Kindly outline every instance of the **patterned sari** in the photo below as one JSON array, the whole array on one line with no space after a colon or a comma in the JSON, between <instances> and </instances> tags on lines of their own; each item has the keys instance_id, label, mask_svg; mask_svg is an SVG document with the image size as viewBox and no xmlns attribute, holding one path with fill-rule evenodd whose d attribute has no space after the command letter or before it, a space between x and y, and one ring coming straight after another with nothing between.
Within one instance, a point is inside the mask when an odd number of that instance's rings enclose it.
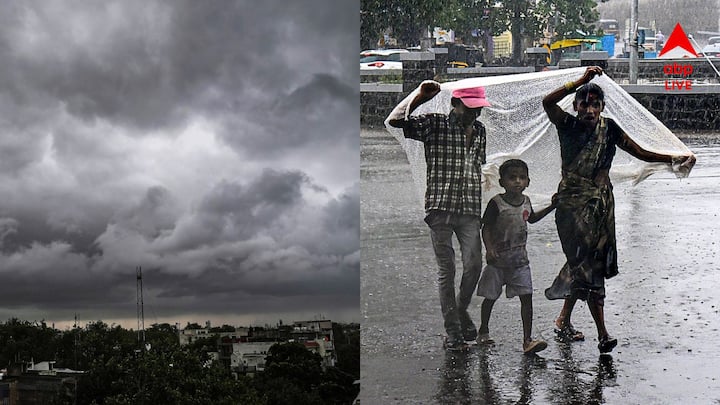
<instances>
[{"instance_id":1,"label":"patterned sari","mask_svg":"<svg viewBox=\"0 0 720 405\"><path fill-rule=\"evenodd\" d=\"M591 294L605 297L604 279L613 277L618 274L615 232L614 203L612 188L609 181L599 185L594 180L599 170L598 166L608 152L607 143L607 122L601 117L600 122L589 142L583 148L572 163L563 170L563 176L558 189L558 204L555 215L558 233L567 261L549 289L544 292L548 299L564 299L572 296L585 300Z\"/></svg>"}]
</instances>

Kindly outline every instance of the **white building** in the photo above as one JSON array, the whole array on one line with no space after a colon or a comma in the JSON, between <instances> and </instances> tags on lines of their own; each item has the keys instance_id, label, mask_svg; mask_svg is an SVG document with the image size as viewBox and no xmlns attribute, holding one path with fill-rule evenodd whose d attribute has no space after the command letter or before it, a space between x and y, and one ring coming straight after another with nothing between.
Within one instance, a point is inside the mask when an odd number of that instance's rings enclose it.
<instances>
[{"instance_id":1,"label":"white building","mask_svg":"<svg viewBox=\"0 0 720 405\"><path fill-rule=\"evenodd\" d=\"M234 342L232 345L232 352L230 356L230 366L232 370L251 371L263 371L265 366L265 359L271 346L278 342Z\"/></svg>"},{"instance_id":2,"label":"white building","mask_svg":"<svg viewBox=\"0 0 720 405\"><path fill-rule=\"evenodd\" d=\"M212 335L210 332L210 328L203 328L199 329L183 329L178 331L179 341L179 345L186 345L198 340L198 339L210 337Z\"/></svg>"}]
</instances>

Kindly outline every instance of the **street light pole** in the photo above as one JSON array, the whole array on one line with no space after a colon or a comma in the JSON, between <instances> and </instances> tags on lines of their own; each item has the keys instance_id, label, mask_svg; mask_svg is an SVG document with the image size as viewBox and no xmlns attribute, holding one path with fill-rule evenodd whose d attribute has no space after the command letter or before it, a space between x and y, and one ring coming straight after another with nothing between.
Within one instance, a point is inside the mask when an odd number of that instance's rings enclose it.
<instances>
[{"instance_id":1,"label":"street light pole","mask_svg":"<svg viewBox=\"0 0 720 405\"><path fill-rule=\"evenodd\" d=\"M637 84L638 72L638 40L637 36L638 30L638 0L632 0L629 36L630 45L629 72L629 84Z\"/></svg>"}]
</instances>

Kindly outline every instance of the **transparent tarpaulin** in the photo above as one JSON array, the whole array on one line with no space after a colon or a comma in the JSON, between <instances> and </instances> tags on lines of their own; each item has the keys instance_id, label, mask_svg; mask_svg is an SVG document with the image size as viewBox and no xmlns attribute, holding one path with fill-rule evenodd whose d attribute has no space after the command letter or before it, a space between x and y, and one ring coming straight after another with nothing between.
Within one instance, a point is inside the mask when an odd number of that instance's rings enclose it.
<instances>
[{"instance_id":1,"label":"transparent tarpaulin","mask_svg":"<svg viewBox=\"0 0 720 405\"><path fill-rule=\"evenodd\" d=\"M487 99L493 106L483 108L479 120L485 124L487 131L487 162L483 167L483 202L502 190L498 183L498 168L503 161L512 158L522 159L528 164L531 181L526 193L535 197L532 201L549 202L550 197L556 190L561 177L561 160L559 143L556 128L549 120L542 106L542 98L568 81L578 80L587 69L583 67L542 72L465 79L441 84L441 92L431 100L417 108L411 115L417 115L434 112L449 114L451 94L454 89L485 86ZM691 152L674 134L614 81L604 74L591 80L604 88L606 105L602 115L611 118L640 146L648 151L673 155L686 155ZM679 177L686 176L669 164L642 162L618 148L610 174L613 182L632 181L636 184L655 172L670 170ZM401 129L391 127L386 119L385 126L404 148L408 158L421 202L426 188L426 170L423 143L404 138ZM397 105L390 116L406 108L419 91L419 86ZM573 93L559 103L560 107L573 114Z\"/></svg>"}]
</instances>

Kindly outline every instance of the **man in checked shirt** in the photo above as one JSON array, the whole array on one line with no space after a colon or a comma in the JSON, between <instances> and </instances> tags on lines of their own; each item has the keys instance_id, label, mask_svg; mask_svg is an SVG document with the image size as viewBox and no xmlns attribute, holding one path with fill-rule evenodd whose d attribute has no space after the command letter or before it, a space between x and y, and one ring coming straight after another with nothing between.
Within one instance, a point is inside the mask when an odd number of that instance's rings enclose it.
<instances>
[{"instance_id":1,"label":"man in checked shirt","mask_svg":"<svg viewBox=\"0 0 720 405\"><path fill-rule=\"evenodd\" d=\"M388 121L391 126L403 129L404 137L424 142L427 171L427 187L425 195L426 222L429 226L431 238L438 266L440 304L447 336L444 345L447 350L463 350L467 348L466 341L474 341L477 336L477 330L467 311L481 272L481 166L485 161L486 130L483 124L477 120L483 107L491 106L485 97L485 88L479 87L453 90L451 101L452 110L447 114L426 114L410 117L411 112L440 93L440 86L438 82L428 80L422 83L418 95L411 100L407 108L398 107ZM455 254L452 241L453 232L459 241L463 265L463 273L458 295L455 290Z\"/></svg>"}]
</instances>

